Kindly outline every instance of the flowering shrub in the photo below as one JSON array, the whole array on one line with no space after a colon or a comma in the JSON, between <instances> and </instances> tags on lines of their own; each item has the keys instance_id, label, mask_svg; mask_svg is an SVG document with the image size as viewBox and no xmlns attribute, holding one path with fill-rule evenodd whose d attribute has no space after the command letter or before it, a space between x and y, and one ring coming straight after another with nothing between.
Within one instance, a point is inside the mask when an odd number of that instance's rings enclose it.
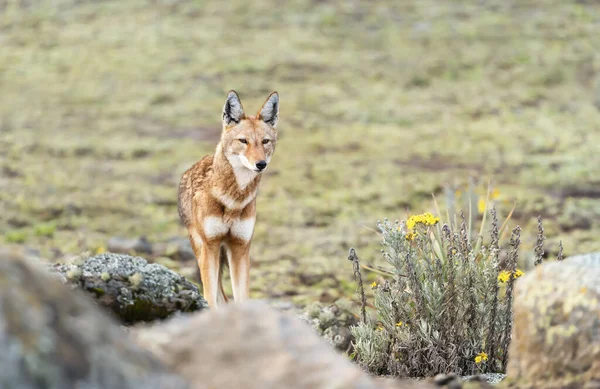
<instances>
[{"instance_id":1,"label":"flowering shrub","mask_svg":"<svg viewBox=\"0 0 600 389\"><path fill-rule=\"evenodd\" d=\"M515 227L510 238L510 246L500 267L500 237L507 224L500 226L495 209L491 209L490 243L483 245L482 228L479 235L470 234L471 225L461 212L460 222L441 225L440 218L428 213L413 216L402 222L385 221L378 223L383 245L383 257L391 267L388 279L372 283L377 322L362 322L350 329L355 337L354 358L371 373L409 377L419 377L452 372L463 375L485 372L504 372L506 364L512 324L512 295L515 280L525 274L516 268L520 241L520 227ZM543 242L541 223L539 242ZM482 225L486 222L484 213ZM540 246L536 252L543 252Z\"/></svg>"}]
</instances>

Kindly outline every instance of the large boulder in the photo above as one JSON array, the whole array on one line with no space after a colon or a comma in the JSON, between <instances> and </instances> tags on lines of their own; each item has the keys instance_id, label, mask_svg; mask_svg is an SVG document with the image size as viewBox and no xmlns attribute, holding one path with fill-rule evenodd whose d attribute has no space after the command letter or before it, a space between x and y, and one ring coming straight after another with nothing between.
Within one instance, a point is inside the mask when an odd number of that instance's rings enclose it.
<instances>
[{"instance_id":1,"label":"large boulder","mask_svg":"<svg viewBox=\"0 0 600 389\"><path fill-rule=\"evenodd\" d=\"M47 273L45 267L31 262L16 254L0 250L0 388L23 389L55 389L78 388L95 389L118 388L160 389L164 388L181 389L188 387L183 379L169 372L162 364L146 351L129 341L116 323L78 291L71 291Z\"/></svg>"},{"instance_id":2,"label":"large boulder","mask_svg":"<svg viewBox=\"0 0 600 389\"><path fill-rule=\"evenodd\" d=\"M579 387L600 388L600 253L568 258L561 262L545 263L529 273L516 283L514 305L514 322L507 374L511 381L536 387L555 388L564 387L575 388Z\"/></svg>"},{"instance_id":3,"label":"large boulder","mask_svg":"<svg viewBox=\"0 0 600 389\"><path fill-rule=\"evenodd\" d=\"M394 382L376 382L320 338L310 327L292 314L281 312L260 301L250 301L240 304L230 304L217 310L206 313L178 317L158 324L132 327L130 334L138 343L151 351L168 366L178 372L197 388L218 388L255 389L284 388L288 389L303 388L358 388L407 387L411 385ZM420 388L430 388L425 383Z\"/></svg>"},{"instance_id":4,"label":"large boulder","mask_svg":"<svg viewBox=\"0 0 600 389\"><path fill-rule=\"evenodd\" d=\"M99 304L110 309L125 323L132 323L166 318L176 312L191 312L206 309L208 306L197 287L180 275L159 264L149 264L145 259L122 254L104 253L75 263L54 265L53 267L63 282L86 291L96 298Z\"/></svg>"}]
</instances>

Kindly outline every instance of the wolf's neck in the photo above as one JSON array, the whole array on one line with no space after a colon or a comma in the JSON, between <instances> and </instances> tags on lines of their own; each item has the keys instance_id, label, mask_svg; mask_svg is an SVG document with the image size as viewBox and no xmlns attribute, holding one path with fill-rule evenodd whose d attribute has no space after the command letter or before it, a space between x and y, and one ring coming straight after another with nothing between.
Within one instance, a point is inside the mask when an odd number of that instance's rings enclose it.
<instances>
[{"instance_id":1,"label":"wolf's neck","mask_svg":"<svg viewBox=\"0 0 600 389\"><path fill-rule=\"evenodd\" d=\"M223 151L220 142L217 146L215 154L216 169L216 174L220 176L224 176L233 174L239 192L244 192L250 188L254 189L260 181L260 175L252 171L243 165L238 157L228 158ZM227 186L231 186L231 183L227 183ZM230 188L222 188L225 189L232 189Z\"/></svg>"}]
</instances>

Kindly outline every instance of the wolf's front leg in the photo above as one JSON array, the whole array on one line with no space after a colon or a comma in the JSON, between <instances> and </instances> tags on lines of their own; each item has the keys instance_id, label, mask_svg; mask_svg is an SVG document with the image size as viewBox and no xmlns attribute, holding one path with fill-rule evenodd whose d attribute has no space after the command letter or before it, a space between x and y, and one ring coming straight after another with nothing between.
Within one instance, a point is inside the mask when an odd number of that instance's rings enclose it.
<instances>
[{"instance_id":1,"label":"wolf's front leg","mask_svg":"<svg viewBox=\"0 0 600 389\"><path fill-rule=\"evenodd\" d=\"M220 274L219 270L220 266L220 243L209 242L211 243L203 242L201 253L198 264L200 269L204 297L207 301L210 307L214 309L218 307L218 299L221 292L219 288L219 278Z\"/></svg>"},{"instance_id":2,"label":"wolf's front leg","mask_svg":"<svg viewBox=\"0 0 600 389\"><path fill-rule=\"evenodd\" d=\"M249 252L250 244L245 242L240 242L236 244L232 244L230 248L231 252L231 256L229 258L230 273L234 298L236 302L247 300L249 297L249 281L250 259Z\"/></svg>"}]
</instances>

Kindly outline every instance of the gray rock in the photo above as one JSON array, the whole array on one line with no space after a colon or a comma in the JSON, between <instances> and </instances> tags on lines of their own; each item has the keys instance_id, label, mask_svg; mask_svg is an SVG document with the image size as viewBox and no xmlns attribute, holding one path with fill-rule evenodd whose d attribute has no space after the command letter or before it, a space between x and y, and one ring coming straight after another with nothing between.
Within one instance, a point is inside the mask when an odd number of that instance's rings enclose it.
<instances>
[{"instance_id":1,"label":"gray rock","mask_svg":"<svg viewBox=\"0 0 600 389\"><path fill-rule=\"evenodd\" d=\"M463 388L467 382L469 383L492 384L498 384L505 378L505 374L497 373L490 373L467 376L459 376L454 373L446 373L448 374L441 373L432 378L427 379L438 387L444 387L450 389L457 388L455 389ZM487 385L471 385L471 387L487 387Z\"/></svg>"},{"instance_id":2,"label":"gray rock","mask_svg":"<svg viewBox=\"0 0 600 389\"><path fill-rule=\"evenodd\" d=\"M493 385L500 383L505 378L505 374L495 373L480 374L468 376L459 376L454 373L445 374L441 373L432 378L428 378L427 381L432 383L438 387L449 389L491 389Z\"/></svg>"},{"instance_id":3,"label":"gray rock","mask_svg":"<svg viewBox=\"0 0 600 389\"><path fill-rule=\"evenodd\" d=\"M197 287L182 276L158 264L150 264L143 258L120 254L105 253L88 258L77 264L64 264L54 265L53 269L59 274L62 281L78 288L85 290L95 297L99 304L109 308L125 323L132 323L140 321L149 321L166 318L176 312L189 312L202 310L208 307Z\"/></svg>"},{"instance_id":4,"label":"gray rock","mask_svg":"<svg viewBox=\"0 0 600 389\"><path fill-rule=\"evenodd\" d=\"M164 242L155 243L152 247L152 252L153 256L161 257L167 257L180 262L196 261L196 258L188 238L178 237L173 237Z\"/></svg>"},{"instance_id":5,"label":"gray rock","mask_svg":"<svg viewBox=\"0 0 600 389\"><path fill-rule=\"evenodd\" d=\"M119 237L111 237L107 244L107 248L109 252L115 253L132 254L130 253L152 254L153 252L152 244L144 237L136 238L132 239Z\"/></svg>"},{"instance_id":6,"label":"gray rock","mask_svg":"<svg viewBox=\"0 0 600 389\"><path fill-rule=\"evenodd\" d=\"M514 322L507 374L510 379L519 382L533 383L537 386L552 388L564 387L577 388L600 381L600 253L571 257L561 262L545 263L529 273L515 284Z\"/></svg>"},{"instance_id":7,"label":"gray rock","mask_svg":"<svg viewBox=\"0 0 600 389\"><path fill-rule=\"evenodd\" d=\"M324 388L382 388L384 384L379 384L322 340L308 325L291 314L281 312L261 301L250 301L228 305L207 313L187 315L156 324L132 327L130 334L139 344L153 352L163 362L194 384L193 388L216 388L257 389L284 388L288 389L305 388L317 389ZM416 385L401 386L396 382L388 382L385 387L407 387ZM426 388L432 387L424 383L419 387Z\"/></svg>"},{"instance_id":8,"label":"gray rock","mask_svg":"<svg viewBox=\"0 0 600 389\"><path fill-rule=\"evenodd\" d=\"M585 266L586 265L598 266L599 263L600 265L600 252L593 252L595 253L591 253L567 257L567 260L571 261L575 261L577 263Z\"/></svg>"},{"instance_id":9,"label":"gray rock","mask_svg":"<svg viewBox=\"0 0 600 389\"><path fill-rule=\"evenodd\" d=\"M440 374L439 374L434 377L433 378L433 383L437 386L445 386L449 384L453 381L455 381L459 379L458 375L454 373L442 374L444 373Z\"/></svg>"},{"instance_id":10,"label":"gray rock","mask_svg":"<svg viewBox=\"0 0 600 389\"><path fill-rule=\"evenodd\" d=\"M172 247L171 251L168 256L174 259L182 261L196 261L196 257L190 242L188 238L173 238L168 241L169 247Z\"/></svg>"},{"instance_id":11,"label":"gray rock","mask_svg":"<svg viewBox=\"0 0 600 389\"><path fill-rule=\"evenodd\" d=\"M170 373L162 364L146 351L129 341L116 323L78 291L70 291L49 275L42 266L14 253L0 250L0 384L0 388L21 389L55 389L76 388L95 389L118 388L160 389L164 388L181 389L188 387L182 378Z\"/></svg>"},{"instance_id":12,"label":"gray rock","mask_svg":"<svg viewBox=\"0 0 600 389\"><path fill-rule=\"evenodd\" d=\"M463 380L468 381L482 381L486 382L490 384L497 384L503 381L506 376L505 374L499 373L483 373L485 374L481 374L473 376L466 376L462 377Z\"/></svg>"},{"instance_id":13,"label":"gray rock","mask_svg":"<svg viewBox=\"0 0 600 389\"><path fill-rule=\"evenodd\" d=\"M342 352L349 352L353 338L349 328L354 325L358 324L358 319L349 311L342 308L335 304L324 307L319 303L315 303L308 307L303 314L299 316L303 321L308 323L330 344Z\"/></svg>"}]
</instances>

